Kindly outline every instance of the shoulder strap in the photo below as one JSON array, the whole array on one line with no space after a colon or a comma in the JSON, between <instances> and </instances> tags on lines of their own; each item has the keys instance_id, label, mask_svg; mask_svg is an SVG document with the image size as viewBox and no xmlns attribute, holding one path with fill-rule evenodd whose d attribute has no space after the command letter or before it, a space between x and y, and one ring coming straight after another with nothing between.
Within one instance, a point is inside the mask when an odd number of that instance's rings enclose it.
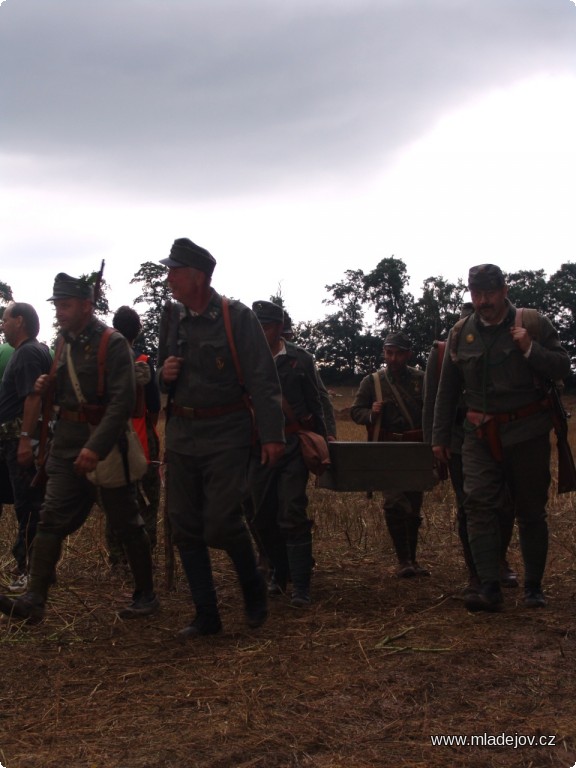
<instances>
[{"instance_id":1,"label":"shoulder strap","mask_svg":"<svg viewBox=\"0 0 576 768\"><path fill-rule=\"evenodd\" d=\"M232 330L229 306L229 300L223 296L222 299L222 311L226 335L232 355L235 368L240 385L244 388L244 380L238 354L234 340Z\"/></svg>"},{"instance_id":2,"label":"shoulder strap","mask_svg":"<svg viewBox=\"0 0 576 768\"><path fill-rule=\"evenodd\" d=\"M383 396L379 372L372 373L374 384L376 400L379 401L383 401ZM381 427L382 414L381 412L377 414L377 418L372 430L371 437L372 441L378 441Z\"/></svg>"},{"instance_id":3,"label":"shoulder strap","mask_svg":"<svg viewBox=\"0 0 576 768\"><path fill-rule=\"evenodd\" d=\"M437 350L436 371L437 381L439 381L443 362L444 357L446 349L446 341L435 341L434 344Z\"/></svg>"},{"instance_id":4,"label":"shoulder strap","mask_svg":"<svg viewBox=\"0 0 576 768\"><path fill-rule=\"evenodd\" d=\"M222 311L226 335L231 352L237 376L239 383L243 390L243 400L250 415L252 426L252 443L256 442L256 428L255 413L250 395L246 392L243 374L236 346L233 338L232 327L229 308L229 301L226 296L222 296Z\"/></svg>"},{"instance_id":5,"label":"shoulder strap","mask_svg":"<svg viewBox=\"0 0 576 768\"><path fill-rule=\"evenodd\" d=\"M115 329L107 326L104 330L101 338L98 350L98 376L97 395L99 399L103 399L105 392L105 382L106 358L109 341L112 334L114 333Z\"/></svg>"}]
</instances>

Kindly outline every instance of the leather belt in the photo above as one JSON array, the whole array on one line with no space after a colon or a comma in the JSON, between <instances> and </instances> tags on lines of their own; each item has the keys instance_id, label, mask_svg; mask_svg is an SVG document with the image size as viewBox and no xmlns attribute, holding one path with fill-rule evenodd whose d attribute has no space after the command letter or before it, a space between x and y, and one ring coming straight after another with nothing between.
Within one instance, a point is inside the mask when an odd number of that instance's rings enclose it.
<instances>
[{"instance_id":1,"label":"leather belt","mask_svg":"<svg viewBox=\"0 0 576 768\"><path fill-rule=\"evenodd\" d=\"M513 412L508 412L492 414L471 410L467 411L466 417L470 423L479 428L488 422L494 420L499 424L503 424L529 417L536 413L550 409L550 402L548 398L542 400L536 401Z\"/></svg>"},{"instance_id":2,"label":"leather belt","mask_svg":"<svg viewBox=\"0 0 576 768\"><path fill-rule=\"evenodd\" d=\"M199 408L172 404L172 414L178 416L190 419L207 419L221 416L243 410L247 410L246 404L243 400L220 406L216 406L209 408Z\"/></svg>"}]
</instances>

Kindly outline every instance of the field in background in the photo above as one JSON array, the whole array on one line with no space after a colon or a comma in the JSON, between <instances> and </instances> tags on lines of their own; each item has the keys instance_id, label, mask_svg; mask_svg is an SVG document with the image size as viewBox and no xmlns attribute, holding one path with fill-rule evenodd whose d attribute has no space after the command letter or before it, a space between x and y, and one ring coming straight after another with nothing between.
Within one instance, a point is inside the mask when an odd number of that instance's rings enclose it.
<instances>
[{"instance_id":1,"label":"field in background","mask_svg":"<svg viewBox=\"0 0 576 768\"><path fill-rule=\"evenodd\" d=\"M572 766L576 761L575 663L576 659L576 544L573 494L558 497L553 486L550 504L550 555L545 587L551 601L545 610L525 610L518 590L509 590L502 615L470 615L464 610L460 591L466 580L454 520L454 500L447 482L426 495L420 559L432 569L432 578L401 581L393 577L394 559L377 496L369 501L364 494L341 494L310 487L311 513L315 521L314 604L309 611L294 610L284 599L272 602L269 622L257 632L245 628L237 585L227 559L215 552L214 563L225 630L223 635L180 646L173 635L192 618L187 588L178 568L174 592L165 591L163 554L157 553L157 578L162 607L160 615L140 622L121 622L113 613L130 598L130 582L110 573L103 544L103 519L99 510L66 544L45 623L35 628L23 628L4 620L0 627L0 762L7 768L461 768ZM432 735L552 738L549 746L432 746ZM364 439L363 431L345 418L354 390L348 389L335 398L340 439ZM0 521L2 574L7 581L14 527L12 510L8 507ZM516 537L509 556L519 570L521 562Z\"/></svg>"}]
</instances>

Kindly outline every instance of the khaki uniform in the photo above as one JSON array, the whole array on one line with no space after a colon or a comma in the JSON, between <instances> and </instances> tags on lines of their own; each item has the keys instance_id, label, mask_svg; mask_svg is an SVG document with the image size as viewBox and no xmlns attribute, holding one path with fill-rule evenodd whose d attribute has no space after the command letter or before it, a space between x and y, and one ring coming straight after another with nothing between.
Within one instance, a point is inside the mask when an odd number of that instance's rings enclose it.
<instances>
[{"instance_id":1,"label":"khaki uniform","mask_svg":"<svg viewBox=\"0 0 576 768\"><path fill-rule=\"evenodd\" d=\"M203 315L193 315L180 303L172 303L163 318L160 331L159 364L160 383L164 360L173 353L184 359L178 379L170 390L172 413L166 426L169 510L175 545L204 543L224 550L236 536L244 536L246 532L241 503L248 493L247 481L251 447L254 441L252 418L243 401L244 391L240 385L224 326L221 297L214 290L210 302ZM255 424L260 442L284 442L280 389L275 366L260 325L252 311L238 301L230 301L231 324L245 384L254 406ZM201 418L197 418L179 409L203 409Z\"/></svg>"}]
</instances>

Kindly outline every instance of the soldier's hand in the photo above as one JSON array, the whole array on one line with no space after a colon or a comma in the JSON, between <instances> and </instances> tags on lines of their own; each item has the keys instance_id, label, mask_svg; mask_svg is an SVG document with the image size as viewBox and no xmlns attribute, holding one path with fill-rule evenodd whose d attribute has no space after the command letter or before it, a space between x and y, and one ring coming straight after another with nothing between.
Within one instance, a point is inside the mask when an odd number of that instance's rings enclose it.
<instances>
[{"instance_id":1,"label":"soldier's hand","mask_svg":"<svg viewBox=\"0 0 576 768\"><path fill-rule=\"evenodd\" d=\"M44 395L48 387L49 379L49 374L43 374L35 380L34 389L34 394L39 395Z\"/></svg>"},{"instance_id":2,"label":"soldier's hand","mask_svg":"<svg viewBox=\"0 0 576 768\"><path fill-rule=\"evenodd\" d=\"M89 472L94 470L99 460L98 454L91 450L84 447L80 452L74 463L74 469L78 474L85 475Z\"/></svg>"},{"instance_id":3,"label":"soldier's hand","mask_svg":"<svg viewBox=\"0 0 576 768\"><path fill-rule=\"evenodd\" d=\"M523 354L527 353L530 348L532 343L532 339L529 333L526 328L522 327L515 327L510 328L510 332L514 342L519 348Z\"/></svg>"},{"instance_id":4,"label":"soldier's hand","mask_svg":"<svg viewBox=\"0 0 576 768\"><path fill-rule=\"evenodd\" d=\"M162 375L161 373L162 380L166 385L174 382L178 378L183 361L183 357L169 356L164 362L162 369Z\"/></svg>"},{"instance_id":5,"label":"soldier's hand","mask_svg":"<svg viewBox=\"0 0 576 768\"><path fill-rule=\"evenodd\" d=\"M371 408L372 413L377 414L378 414L382 411L383 405L383 401L374 401Z\"/></svg>"},{"instance_id":6,"label":"soldier's hand","mask_svg":"<svg viewBox=\"0 0 576 768\"><path fill-rule=\"evenodd\" d=\"M285 447L284 443L269 442L261 445L261 464L263 465L267 464L272 466L278 462L285 452Z\"/></svg>"},{"instance_id":7,"label":"soldier's hand","mask_svg":"<svg viewBox=\"0 0 576 768\"><path fill-rule=\"evenodd\" d=\"M437 446L432 446L433 453L435 458L442 463L447 464L451 456L451 450L445 446L435 445Z\"/></svg>"}]
</instances>

